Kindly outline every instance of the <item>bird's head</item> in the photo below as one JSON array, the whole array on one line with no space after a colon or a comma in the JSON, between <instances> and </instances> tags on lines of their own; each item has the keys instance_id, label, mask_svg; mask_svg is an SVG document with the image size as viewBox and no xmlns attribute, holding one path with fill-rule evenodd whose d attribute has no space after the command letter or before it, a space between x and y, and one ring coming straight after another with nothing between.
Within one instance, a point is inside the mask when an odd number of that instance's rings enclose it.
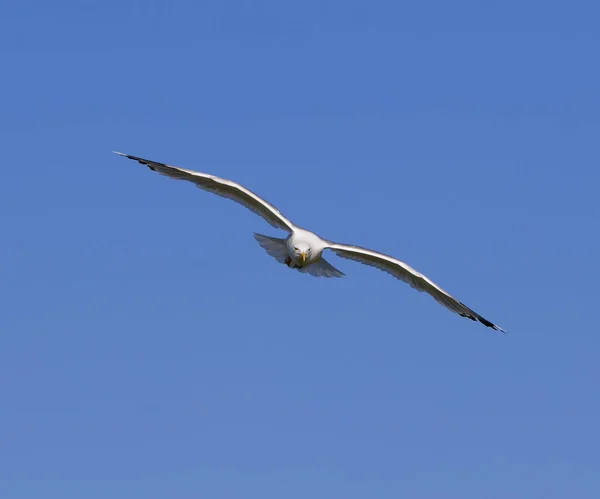
<instances>
[{"instance_id":1,"label":"bird's head","mask_svg":"<svg viewBox=\"0 0 600 499\"><path fill-rule=\"evenodd\" d=\"M296 260L302 263L306 263L306 260L310 258L311 250L311 246L306 243L299 242L293 248L295 255Z\"/></svg>"}]
</instances>

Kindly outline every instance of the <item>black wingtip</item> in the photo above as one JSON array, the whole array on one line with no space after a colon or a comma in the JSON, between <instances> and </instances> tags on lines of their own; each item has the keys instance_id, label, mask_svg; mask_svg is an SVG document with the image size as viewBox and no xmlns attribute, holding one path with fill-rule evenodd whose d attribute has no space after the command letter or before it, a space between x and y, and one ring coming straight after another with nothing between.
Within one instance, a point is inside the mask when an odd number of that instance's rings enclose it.
<instances>
[{"instance_id":1,"label":"black wingtip","mask_svg":"<svg viewBox=\"0 0 600 499\"><path fill-rule=\"evenodd\" d=\"M478 321L487 327L489 327L504 334L508 334L506 330L482 317L474 312L461 302L458 302L470 311L470 314L458 314L461 316L469 319L474 321Z\"/></svg>"},{"instance_id":2,"label":"black wingtip","mask_svg":"<svg viewBox=\"0 0 600 499\"><path fill-rule=\"evenodd\" d=\"M504 329L481 317L478 317L479 322L480 322L486 326L505 334L507 333Z\"/></svg>"},{"instance_id":3,"label":"black wingtip","mask_svg":"<svg viewBox=\"0 0 600 499\"><path fill-rule=\"evenodd\" d=\"M116 151L112 152L116 154L127 158L137 162L148 167L150 169L154 171L156 171L154 167L152 165L154 162L143 158Z\"/></svg>"},{"instance_id":4,"label":"black wingtip","mask_svg":"<svg viewBox=\"0 0 600 499\"><path fill-rule=\"evenodd\" d=\"M148 161L143 158L120 152L116 151L113 151L113 153L127 158L132 160L140 162L140 163Z\"/></svg>"}]
</instances>

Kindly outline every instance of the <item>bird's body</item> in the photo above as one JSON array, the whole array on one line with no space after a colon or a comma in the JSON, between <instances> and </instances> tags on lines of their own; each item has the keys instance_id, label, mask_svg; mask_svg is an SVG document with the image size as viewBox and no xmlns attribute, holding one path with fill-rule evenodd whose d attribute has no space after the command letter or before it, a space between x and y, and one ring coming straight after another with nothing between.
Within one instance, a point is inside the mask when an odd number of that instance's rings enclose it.
<instances>
[{"instance_id":1,"label":"bird's body","mask_svg":"<svg viewBox=\"0 0 600 499\"><path fill-rule=\"evenodd\" d=\"M284 216L272 205L251 191L237 183L211 175L181 168L122 153L116 153L143 164L157 172L175 179L187 180L195 183L198 187L239 203L259 215L274 227L285 230L289 235L285 238L277 238L255 233L255 238L267 253L281 263L293 269L319 277L341 277L345 275L323 258L324 251L329 249L341 257L353 260L378 268L407 283L416 290L426 292L442 305L463 317L480 322L488 327L504 332L503 329L480 316L427 278L403 262L387 255L361 247L337 243L324 239L312 232L297 226Z\"/></svg>"},{"instance_id":2,"label":"bird's body","mask_svg":"<svg viewBox=\"0 0 600 499\"><path fill-rule=\"evenodd\" d=\"M297 228L290 234L286 240L286 245L290 258L295 262L298 267L301 267L313 264L320 260L323 252L327 247L327 242L315 234L304 229ZM302 260L302 252L306 255L305 261ZM300 252L300 258L297 254L296 247Z\"/></svg>"}]
</instances>

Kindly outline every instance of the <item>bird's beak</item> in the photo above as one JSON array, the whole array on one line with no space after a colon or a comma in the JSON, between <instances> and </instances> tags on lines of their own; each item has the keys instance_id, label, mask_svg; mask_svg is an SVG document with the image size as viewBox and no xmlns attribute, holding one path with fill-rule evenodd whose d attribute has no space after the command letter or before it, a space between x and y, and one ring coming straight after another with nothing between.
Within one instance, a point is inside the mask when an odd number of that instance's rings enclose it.
<instances>
[{"instance_id":1,"label":"bird's beak","mask_svg":"<svg viewBox=\"0 0 600 499\"><path fill-rule=\"evenodd\" d=\"M305 264L306 259L306 255L307 256L305 252L302 252L301 255L303 264L304 262Z\"/></svg>"}]
</instances>

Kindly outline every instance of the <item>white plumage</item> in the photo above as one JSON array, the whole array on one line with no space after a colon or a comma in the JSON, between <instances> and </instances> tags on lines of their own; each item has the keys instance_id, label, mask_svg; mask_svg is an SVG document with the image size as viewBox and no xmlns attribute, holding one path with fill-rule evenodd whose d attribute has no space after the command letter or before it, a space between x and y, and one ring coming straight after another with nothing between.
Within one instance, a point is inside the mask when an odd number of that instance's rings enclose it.
<instances>
[{"instance_id":1,"label":"white plumage","mask_svg":"<svg viewBox=\"0 0 600 499\"><path fill-rule=\"evenodd\" d=\"M211 175L169 165L122 153L116 152L120 155L136 161L159 173L175 179L181 179L195 183L198 187L241 204L263 218L274 227L287 231L289 235L285 239L255 234L255 238L270 256L290 267L317 277L342 277L344 274L322 258L323 251L330 250L339 256L378 268L407 283L415 289L428 293L440 304L463 317L479 322L495 330L505 332L502 328L482 317L427 278L402 261L381 253L357 246L341 244L325 240L314 233L298 227L288 219L275 207L251 191L237 183Z\"/></svg>"}]
</instances>

